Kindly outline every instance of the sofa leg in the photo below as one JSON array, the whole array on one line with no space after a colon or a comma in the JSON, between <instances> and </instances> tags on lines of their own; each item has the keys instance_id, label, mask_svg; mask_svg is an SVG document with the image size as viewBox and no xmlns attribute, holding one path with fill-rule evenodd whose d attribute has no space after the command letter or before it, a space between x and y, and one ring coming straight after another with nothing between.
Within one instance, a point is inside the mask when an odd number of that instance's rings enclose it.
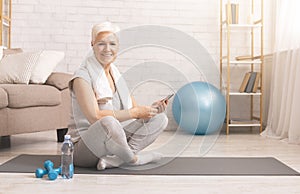
<instances>
[{"instance_id":1,"label":"sofa leg","mask_svg":"<svg viewBox=\"0 0 300 194\"><path fill-rule=\"evenodd\" d=\"M0 149L9 148L11 146L10 141L10 136L0 136Z\"/></svg>"},{"instance_id":2,"label":"sofa leg","mask_svg":"<svg viewBox=\"0 0 300 194\"><path fill-rule=\"evenodd\" d=\"M64 135L67 134L68 130L68 128L63 128L61 129L57 129L57 142L63 142L64 140Z\"/></svg>"}]
</instances>

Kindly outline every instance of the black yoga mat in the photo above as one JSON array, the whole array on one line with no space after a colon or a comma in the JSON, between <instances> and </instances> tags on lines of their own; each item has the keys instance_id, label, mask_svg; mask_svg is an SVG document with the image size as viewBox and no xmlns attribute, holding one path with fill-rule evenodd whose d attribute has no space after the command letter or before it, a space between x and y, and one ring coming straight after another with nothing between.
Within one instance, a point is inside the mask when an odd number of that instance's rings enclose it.
<instances>
[{"instance_id":1,"label":"black yoga mat","mask_svg":"<svg viewBox=\"0 0 300 194\"><path fill-rule=\"evenodd\" d=\"M85 168L75 167L75 174L112 174L135 175L185 175L189 176L198 175L203 175L207 176L211 175L216 176L299 176L299 173L273 157L186 157L168 158L166 157L159 161L159 162L133 168L124 166L120 168L107 169L103 171L99 171L95 168ZM60 156L56 155L27 155L20 155L6 162L0 166L0 172L23 173L34 173L37 168L43 168L43 164L45 160L50 160L54 163L54 167L58 167L60 164Z\"/></svg>"}]
</instances>

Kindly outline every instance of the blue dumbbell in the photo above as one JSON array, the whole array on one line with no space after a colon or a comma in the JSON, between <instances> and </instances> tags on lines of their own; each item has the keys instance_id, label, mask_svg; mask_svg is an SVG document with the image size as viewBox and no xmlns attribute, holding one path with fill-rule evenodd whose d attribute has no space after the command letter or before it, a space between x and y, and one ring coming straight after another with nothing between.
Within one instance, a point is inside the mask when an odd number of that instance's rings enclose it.
<instances>
[{"instance_id":1,"label":"blue dumbbell","mask_svg":"<svg viewBox=\"0 0 300 194\"><path fill-rule=\"evenodd\" d=\"M35 176L36 174L36 178L41 178L45 175L48 174L48 179L51 180L55 180L60 173L61 175L61 169L60 167L55 169L53 167L54 165L52 161L48 160L44 162L44 165L45 169L41 169L41 168L36 169Z\"/></svg>"}]
</instances>

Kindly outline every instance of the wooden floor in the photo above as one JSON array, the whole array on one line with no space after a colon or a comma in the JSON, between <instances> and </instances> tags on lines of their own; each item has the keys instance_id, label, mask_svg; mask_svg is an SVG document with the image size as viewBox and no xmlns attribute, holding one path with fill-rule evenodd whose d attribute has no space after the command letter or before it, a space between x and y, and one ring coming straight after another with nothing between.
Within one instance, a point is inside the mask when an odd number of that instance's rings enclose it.
<instances>
[{"instance_id":1,"label":"wooden floor","mask_svg":"<svg viewBox=\"0 0 300 194\"><path fill-rule=\"evenodd\" d=\"M72 180L68 180L58 179L54 181L49 181L45 179L38 179L34 177L34 173L0 173L0 193L6 194L15 193L89 193L103 193L107 194L114 193L160 193L167 194L182 193L186 194L199 193L286 193L300 193L300 177L290 176L155 176L111 175L75 175ZM193 156L197 157L201 156L206 152L205 156L270 156L275 157L294 169L300 172L300 146L272 139L266 139L260 136L257 131L253 131L246 129L234 131L227 136L221 133L215 142L214 137L210 138L199 136L194 137L182 134L176 135L172 132L164 132L148 150L159 149L164 145L168 145L169 153L166 150L165 155L176 155L182 151L181 156ZM55 131L49 131L30 134L25 134L12 136L11 141L11 149L0 149L0 164L20 154L26 153L31 154L59 154L61 144L56 142L56 136ZM199 154L200 147L202 150Z\"/></svg>"}]
</instances>

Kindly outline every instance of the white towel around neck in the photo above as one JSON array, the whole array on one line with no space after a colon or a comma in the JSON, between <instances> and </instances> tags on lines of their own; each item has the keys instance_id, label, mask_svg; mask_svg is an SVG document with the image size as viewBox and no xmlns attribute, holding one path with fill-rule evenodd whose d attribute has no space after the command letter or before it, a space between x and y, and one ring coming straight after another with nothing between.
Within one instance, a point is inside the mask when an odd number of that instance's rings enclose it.
<instances>
[{"instance_id":1,"label":"white towel around neck","mask_svg":"<svg viewBox=\"0 0 300 194\"><path fill-rule=\"evenodd\" d=\"M112 90L111 90L109 82L106 76L103 68L101 64L99 63L94 54L89 54L83 62L81 66L85 66L89 73L92 80L92 87L94 91L95 95L97 99L108 97L114 98L113 97L114 95ZM116 89L120 97L124 109L128 109L132 108L132 102L129 90L127 86L125 81L117 68L114 64L110 64L111 72L115 82ZM113 107L112 100L109 100L107 104L103 105L99 105L99 106L102 110L105 109L113 110Z\"/></svg>"}]
</instances>

